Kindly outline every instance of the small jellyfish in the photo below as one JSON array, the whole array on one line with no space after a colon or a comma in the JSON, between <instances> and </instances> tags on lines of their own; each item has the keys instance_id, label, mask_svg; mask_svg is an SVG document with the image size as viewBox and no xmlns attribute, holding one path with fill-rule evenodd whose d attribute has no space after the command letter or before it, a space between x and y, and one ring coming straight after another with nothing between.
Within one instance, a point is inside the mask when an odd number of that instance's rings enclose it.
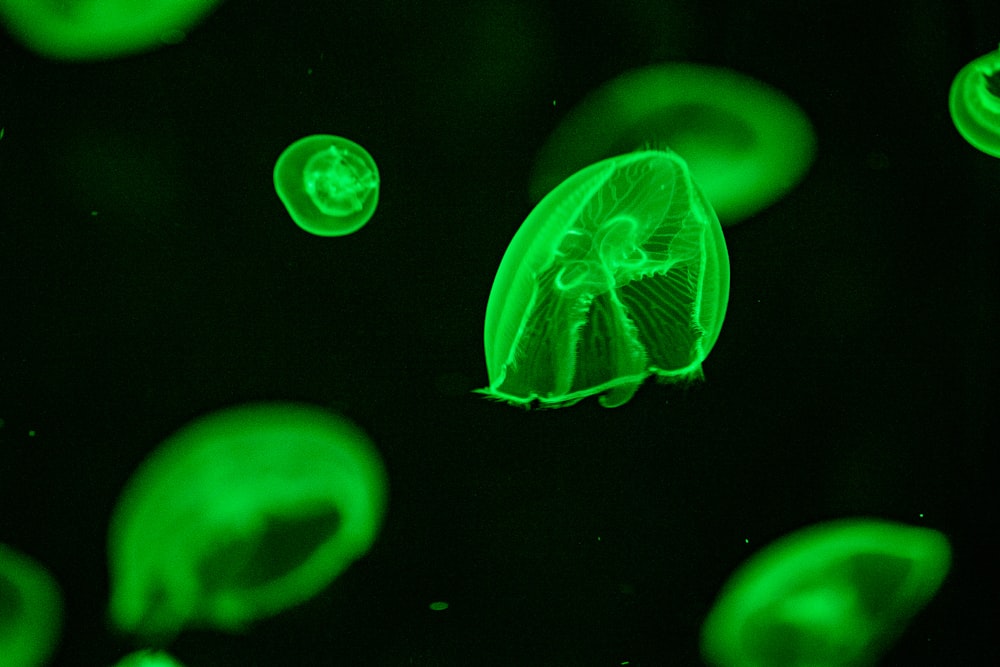
<instances>
[{"instance_id":1,"label":"small jellyfish","mask_svg":"<svg viewBox=\"0 0 1000 667\"><path fill-rule=\"evenodd\" d=\"M1000 157L1000 48L994 51L975 59L960 70L953 81L949 96L949 105L951 117L957 130L967 142L979 150L994 157Z\"/></svg>"},{"instance_id":2,"label":"small jellyfish","mask_svg":"<svg viewBox=\"0 0 1000 667\"><path fill-rule=\"evenodd\" d=\"M688 163L693 178L712 205L723 227L740 222L779 200L804 177L815 156L816 138L809 119L795 103L773 87L731 70L692 63L667 63L627 72L596 90L568 113L539 152L530 181L530 195L535 202L574 171L603 158L642 148L667 147L680 155Z\"/></svg>"},{"instance_id":3,"label":"small jellyfish","mask_svg":"<svg viewBox=\"0 0 1000 667\"><path fill-rule=\"evenodd\" d=\"M729 261L722 230L712 208L691 179L684 161L674 152L649 150L627 154L593 164L568 178L537 205L514 236L500 264L488 301L484 335L489 387L477 391L510 404L553 408L572 405L588 395L601 394L600 404L611 408L626 403L646 378L653 374L666 383L701 377L701 365L715 343L721 328L729 294Z\"/></svg>"},{"instance_id":4,"label":"small jellyfish","mask_svg":"<svg viewBox=\"0 0 1000 667\"><path fill-rule=\"evenodd\" d=\"M220 0L73 0L0 0L0 16L17 38L40 55L59 60L102 60L147 51L162 45L176 43L184 39L184 33L200 21Z\"/></svg>"},{"instance_id":5,"label":"small jellyfish","mask_svg":"<svg viewBox=\"0 0 1000 667\"><path fill-rule=\"evenodd\" d=\"M114 511L109 530L109 561L111 577L110 619L120 630L158 641L168 641L182 626L195 625L233 631L313 597L370 548L380 527L386 501L386 478L377 452L363 432L347 420L311 406L289 403L260 403L225 409L194 421L166 440L129 480Z\"/></svg>"},{"instance_id":6,"label":"small jellyfish","mask_svg":"<svg viewBox=\"0 0 1000 667\"><path fill-rule=\"evenodd\" d=\"M56 582L43 567L28 557L0 543L0 663L6 667L35 667L46 663L57 643L61 628L62 610L62 598Z\"/></svg>"},{"instance_id":7,"label":"small jellyfish","mask_svg":"<svg viewBox=\"0 0 1000 667\"><path fill-rule=\"evenodd\" d=\"M950 566L950 549L947 539L937 531L879 520L855 519L818 524L781 538L750 558L727 582L702 627L702 653L707 662L718 667L773 667L777 665L808 665L812 667L854 667L871 664L896 639L911 619L936 593Z\"/></svg>"},{"instance_id":8,"label":"small jellyfish","mask_svg":"<svg viewBox=\"0 0 1000 667\"><path fill-rule=\"evenodd\" d=\"M274 166L274 184L276 192L297 225L304 230L320 236L340 236L353 233L365 225L373 215L378 201L380 178L375 162L366 150L350 140L332 135L311 135L295 142L282 152Z\"/></svg>"}]
</instances>

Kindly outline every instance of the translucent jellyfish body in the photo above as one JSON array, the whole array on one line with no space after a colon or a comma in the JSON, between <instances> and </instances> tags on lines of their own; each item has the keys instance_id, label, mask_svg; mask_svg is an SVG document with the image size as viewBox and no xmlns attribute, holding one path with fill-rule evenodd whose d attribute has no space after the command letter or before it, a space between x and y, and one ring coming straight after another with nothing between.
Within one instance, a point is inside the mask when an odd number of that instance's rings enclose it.
<instances>
[{"instance_id":1,"label":"translucent jellyfish body","mask_svg":"<svg viewBox=\"0 0 1000 667\"><path fill-rule=\"evenodd\" d=\"M950 548L944 536L934 530L878 520L856 519L822 524L793 533L769 545L741 566L726 584L702 628L702 652L707 662L718 667L773 667L777 665L808 665L812 667L856 667L873 663L936 592L950 566Z\"/></svg>"},{"instance_id":2,"label":"translucent jellyfish body","mask_svg":"<svg viewBox=\"0 0 1000 667\"><path fill-rule=\"evenodd\" d=\"M121 630L145 637L168 638L187 624L234 630L312 597L367 551L379 530L386 502L386 479L377 453L364 433L344 418L301 404L263 403L227 409L196 420L166 440L130 479L113 514L109 536L111 587L110 618Z\"/></svg>"},{"instance_id":3,"label":"translucent jellyfish body","mask_svg":"<svg viewBox=\"0 0 1000 667\"><path fill-rule=\"evenodd\" d=\"M75 60L100 60L141 52L183 39L184 33L197 23L217 4L217 0L0 0L0 14L14 35L37 53L54 59Z\"/></svg>"},{"instance_id":4,"label":"translucent jellyfish body","mask_svg":"<svg viewBox=\"0 0 1000 667\"><path fill-rule=\"evenodd\" d=\"M568 406L589 395L600 394L602 406L615 407L627 402L646 378L653 374L665 382L701 377L701 365L714 345L722 325L729 294L729 260L721 228L709 204L692 181L683 159L670 151L641 151L598 162L576 173L548 194L533 210L516 233L501 261L488 302L484 335L489 386L479 392L515 405Z\"/></svg>"},{"instance_id":5,"label":"translucent jellyfish body","mask_svg":"<svg viewBox=\"0 0 1000 667\"><path fill-rule=\"evenodd\" d=\"M355 232L367 223L374 213L378 202L380 178L375 162L366 150L352 141L332 135L312 135L296 141L282 152L275 165L273 177L276 192L294 221L304 230L320 236L340 236Z\"/></svg>"},{"instance_id":6,"label":"translucent jellyfish body","mask_svg":"<svg viewBox=\"0 0 1000 667\"><path fill-rule=\"evenodd\" d=\"M949 108L952 119L957 130L968 143L983 152L995 157L1000 157L1000 48L974 60L959 71L952 84L949 97Z\"/></svg>"},{"instance_id":7,"label":"translucent jellyfish body","mask_svg":"<svg viewBox=\"0 0 1000 667\"><path fill-rule=\"evenodd\" d=\"M530 195L536 201L573 172L602 158L646 147L667 147L682 156L688 164L694 179L708 199L723 225L735 224L779 200L802 179L814 159L816 143L813 127L801 109L781 92L761 82L728 69L688 63L668 63L628 72L599 88L568 113L538 154L530 184Z\"/></svg>"},{"instance_id":8,"label":"translucent jellyfish body","mask_svg":"<svg viewBox=\"0 0 1000 667\"><path fill-rule=\"evenodd\" d=\"M116 663L115 667L184 667L182 664L167 653L160 651L146 650L142 650L129 654Z\"/></svg>"},{"instance_id":9,"label":"translucent jellyfish body","mask_svg":"<svg viewBox=\"0 0 1000 667\"><path fill-rule=\"evenodd\" d=\"M62 608L61 596L58 587L47 571L32 559L0 543L0 663L6 667L35 667L46 663L57 643L61 628Z\"/></svg>"}]
</instances>

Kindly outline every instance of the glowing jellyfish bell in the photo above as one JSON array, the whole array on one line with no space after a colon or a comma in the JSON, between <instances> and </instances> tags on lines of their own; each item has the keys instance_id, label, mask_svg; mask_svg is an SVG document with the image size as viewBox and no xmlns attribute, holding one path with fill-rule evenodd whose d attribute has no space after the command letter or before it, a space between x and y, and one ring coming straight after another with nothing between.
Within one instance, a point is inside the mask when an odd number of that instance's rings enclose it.
<instances>
[{"instance_id":1,"label":"glowing jellyfish bell","mask_svg":"<svg viewBox=\"0 0 1000 667\"><path fill-rule=\"evenodd\" d=\"M35 52L54 59L71 60L101 60L146 51L162 45L177 42L217 4L217 0L0 0L0 16L14 35Z\"/></svg>"},{"instance_id":2,"label":"glowing jellyfish bell","mask_svg":"<svg viewBox=\"0 0 1000 667\"><path fill-rule=\"evenodd\" d=\"M979 150L994 157L1000 157L1000 47L998 49L974 60L960 70L952 84L949 97L949 109L955 127L965 140Z\"/></svg>"},{"instance_id":3,"label":"glowing jellyfish bell","mask_svg":"<svg viewBox=\"0 0 1000 667\"><path fill-rule=\"evenodd\" d=\"M721 329L729 294L729 260L721 228L708 202L694 184L682 159L673 152L648 150L604 160L577 172L549 193L528 216L515 235L501 261L488 301L484 337L489 385L479 393L519 406L564 407L596 393L606 408L626 403L646 378L652 375L667 383L702 377L701 365L715 343Z\"/></svg>"},{"instance_id":4,"label":"glowing jellyfish bell","mask_svg":"<svg viewBox=\"0 0 1000 667\"><path fill-rule=\"evenodd\" d=\"M358 144L341 137L330 135L311 135L295 142L283 151L275 165L273 175L275 190L295 223L304 230L320 236L340 236L352 233L364 226L374 214L378 202L380 178L376 165L370 154Z\"/></svg>"},{"instance_id":5,"label":"glowing jellyfish bell","mask_svg":"<svg viewBox=\"0 0 1000 667\"><path fill-rule=\"evenodd\" d=\"M366 435L347 420L310 405L262 402L228 409L198 419L166 440L130 479L113 514L109 534L111 585L110 618L123 631L159 640L168 638L188 624L233 631L313 597L370 548L379 530L386 503L386 480L380 459Z\"/></svg>"},{"instance_id":6,"label":"glowing jellyfish bell","mask_svg":"<svg viewBox=\"0 0 1000 667\"><path fill-rule=\"evenodd\" d=\"M945 536L934 530L878 520L857 519L837 521L806 528L776 541L753 556L730 577L702 627L702 652L707 662L718 667L772 667L776 665L808 665L812 667L855 667L872 664L899 635L910 620L936 593L950 566L950 548Z\"/></svg>"},{"instance_id":7,"label":"glowing jellyfish bell","mask_svg":"<svg viewBox=\"0 0 1000 667\"><path fill-rule=\"evenodd\" d=\"M141 650L132 653L126 656L116 663L115 667L185 667L169 654L161 651L147 650Z\"/></svg>"},{"instance_id":8,"label":"glowing jellyfish bell","mask_svg":"<svg viewBox=\"0 0 1000 667\"><path fill-rule=\"evenodd\" d=\"M57 643L61 628L62 610L62 599L57 584L43 567L27 556L5 545L0 544L0 663L6 667L35 667L46 663Z\"/></svg>"},{"instance_id":9,"label":"glowing jellyfish bell","mask_svg":"<svg viewBox=\"0 0 1000 667\"><path fill-rule=\"evenodd\" d=\"M631 71L602 86L569 112L539 152L530 181L530 196L537 201L571 173L600 159L644 147L667 147L685 159L694 179L708 199L723 225L735 224L776 202L803 178L814 158L816 147L815 133L805 113L781 92L761 82L729 69L689 63L669 63Z\"/></svg>"}]
</instances>

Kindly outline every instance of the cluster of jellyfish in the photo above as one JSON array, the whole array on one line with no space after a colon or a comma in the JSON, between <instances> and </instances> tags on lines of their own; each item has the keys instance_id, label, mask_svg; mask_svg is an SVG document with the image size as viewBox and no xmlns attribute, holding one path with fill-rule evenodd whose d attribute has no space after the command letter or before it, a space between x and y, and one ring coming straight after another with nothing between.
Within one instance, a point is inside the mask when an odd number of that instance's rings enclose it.
<instances>
[{"instance_id":1,"label":"cluster of jellyfish","mask_svg":"<svg viewBox=\"0 0 1000 667\"><path fill-rule=\"evenodd\" d=\"M672 62L626 73L598 89L567 115L537 156L528 190L536 205L514 235L501 261L487 304L484 337L489 385L479 392L512 405L559 408L595 395L606 408L625 405L650 375L666 383L696 380L720 333L729 297L729 259L723 230L775 204L803 179L816 155L816 137L804 112L777 89L728 69ZM110 519L108 552L111 581L109 616L115 627L152 646L166 646L177 633L194 626L235 632L312 598L368 551L379 531L387 503L387 480L378 453L366 435L347 419L308 404L261 403L233 407L201 417L168 438L130 478ZM939 589L951 564L948 540L936 530L859 517L810 526L781 539L752 556L725 583L701 630L702 657L716 667L840 666L872 664ZM46 58L97 61L178 43L214 6L217 0L149 0L140 12L129 0L84 0L59 8L33 0L0 0L0 15L14 36ZM280 154L273 170L275 192L296 225L317 236L337 237L362 229L376 212L380 185L379 169L365 148L341 136L317 134L297 140ZM60 589L40 563L8 546L0 545L0 656L7 667L45 665L58 641L63 616ZM1000 49L973 61L956 75L949 99L951 118L962 137L982 152L1000 158ZM162 650L145 649L122 658L121 667L179 667L180 663Z\"/></svg>"},{"instance_id":2,"label":"cluster of jellyfish","mask_svg":"<svg viewBox=\"0 0 1000 667\"><path fill-rule=\"evenodd\" d=\"M385 502L385 475L365 435L348 421L307 405L260 404L229 409L198 420L168 439L131 478L114 513L109 546L112 586L110 616L118 628L161 647L185 627L200 626L233 632L312 597L368 550L377 533ZM950 567L950 543L938 530L858 517L809 526L767 545L739 567L725 583L702 626L701 647L705 662L716 667L761 667L788 666L849 667L874 664L939 589ZM59 589L41 565L9 548L0 546L0 652L7 667L34 667L45 664L58 639L61 610ZM162 649L144 649L121 658L118 667L181 667L181 663ZM233 499L220 496L219 485L236 485ZM290 451L276 443L291 437ZM250 451L247 462L233 453Z\"/></svg>"}]
</instances>

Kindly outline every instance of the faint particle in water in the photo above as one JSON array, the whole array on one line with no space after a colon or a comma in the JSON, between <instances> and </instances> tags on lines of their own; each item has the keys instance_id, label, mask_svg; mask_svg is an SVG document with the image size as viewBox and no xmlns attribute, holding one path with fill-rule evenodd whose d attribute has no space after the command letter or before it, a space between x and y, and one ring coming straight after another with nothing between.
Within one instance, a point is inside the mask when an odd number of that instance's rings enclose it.
<instances>
[{"instance_id":1,"label":"faint particle in water","mask_svg":"<svg viewBox=\"0 0 1000 667\"><path fill-rule=\"evenodd\" d=\"M816 137L808 117L790 98L771 86L730 69L679 62L661 64L627 72L594 91L566 115L538 154L530 181L531 200L536 201L571 173L599 159L642 148L666 147L680 154L688 164L693 178L707 197L723 226L735 224L779 200L804 177L816 153Z\"/></svg>"},{"instance_id":2,"label":"faint particle in water","mask_svg":"<svg viewBox=\"0 0 1000 667\"><path fill-rule=\"evenodd\" d=\"M127 484L114 511L109 532L109 561L111 576L110 618L119 629L146 638L165 639L189 624L234 631L313 597L369 549L378 533L386 505L386 480L380 458L365 434L348 420L313 406L291 403L258 403L230 408L199 418L167 439L140 467Z\"/></svg>"},{"instance_id":3,"label":"faint particle in water","mask_svg":"<svg viewBox=\"0 0 1000 667\"><path fill-rule=\"evenodd\" d=\"M442 601L437 601L429 604L429 609L433 611L441 611L445 610L449 608L449 603Z\"/></svg>"},{"instance_id":4,"label":"faint particle in water","mask_svg":"<svg viewBox=\"0 0 1000 667\"><path fill-rule=\"evenodd\" d=\"M1000 48L973 60L961 69L953 80L949 96L950 115L957 130L968 143L983 152L994 157L1000 157Z\"/></svg>"},{"instance_id":5,"label":"faint particle in water","mask_svg":"<svg viewBox=\"0 0 1000 667\"><path fill-rule=\"evenodd\" d=\"M365 225L374 214L379 199L380 175L374 160L366 150L354 142L334 135L311 135L295 142L283 151L276 162L273 173L274 186L277 194L295 223L304 230L320 236L340 236L353 233Z\"/></svg>"},{"instance_id":6,"label":"faint particle in water","mask_svg":"<svg viewBox=\"0 0 1000 667\"><path fill-rule=\"evenodd\" d=\"M484 339L489 386L479 392L514 405L556 408L571 405L595 393L606 408L626 404L645 379L652 374L665 383L701 378L703 362L718 339L729 295L729 259L721 228L709 203L693 182L683 159L671 151L647 150L607 159L577 172L548 194L533 210L516 233L502 259L487 304Z\"/></svg>"},{"instance_id":7,"label":"faint particle in water","mask_svg":"<svg viewBox=\"0 0 1000 667\"><path fill-rule=\"evenodd\" d=\"M777 540L752 556L729 578L704 623L700 640L705 661L718 667L771 667L775 665L809 665L815 667L851 667L873 663L903 630L913 616L935 595L950 566L950 549L947 539L935 530L873 519L846 519L809 527Z\"/></svg>"},{"instance_id":8,"label":"faint particle in water","mask_svg":"<svg viewBox=\"0 0 1000 667\"><path fill-rule=\"evenodd\" d=\"M62 624L62 598L58 586L47 570L31 558L4 544L0 544L0 663L6 667L34 667L45 664L57 644Z\"/></svg>"},{"instance_id":9,"label":"faint particle in water","mask_svg":"<svg viewBox=\"0 0 1000 667\"><path fill-rule=\"evenodd\" d=\"M185 33L198 23L218 4L218 0L78 0L61 0L57 2L42 0L0 0L0 16L15 37L35 52L50 58L64 60L103 60L151 50L165 43L173 44L183 39Z\"/></svg>"}]
</instances>

